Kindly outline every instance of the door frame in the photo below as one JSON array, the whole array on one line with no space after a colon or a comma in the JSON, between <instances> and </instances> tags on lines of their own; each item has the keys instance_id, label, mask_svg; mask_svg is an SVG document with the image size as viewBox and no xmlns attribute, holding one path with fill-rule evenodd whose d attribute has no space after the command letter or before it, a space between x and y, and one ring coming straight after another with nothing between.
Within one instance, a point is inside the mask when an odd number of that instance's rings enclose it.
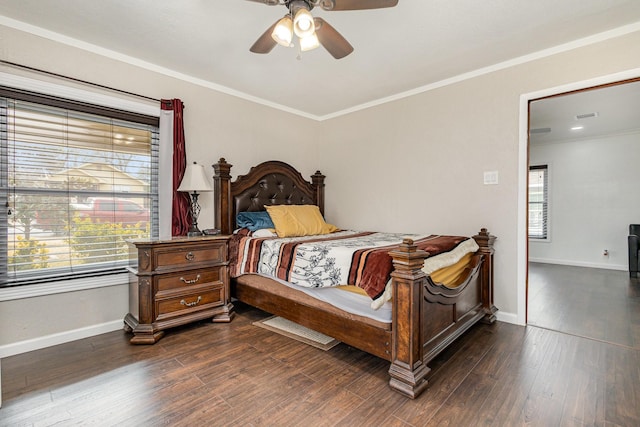
<instances>
[{"instance_id":1,"label":"door frame","mask_svg":"<svg viewBox=\"0 0 640 427\"><path fill-rule=\"evenodd\" d=\"M640 78L640 67L629 70L571 83L523 94L520 97L519 132L518 163L518 180L517 251L517 264L516 268L517 282L517 311L513 324L527 325L528 293L528 241L527 218L528 208L527 204L528 184L529 152L529 102L536 99L593 88L599 86L612 84L628 80Z\"/></svg>"}]
</instances>

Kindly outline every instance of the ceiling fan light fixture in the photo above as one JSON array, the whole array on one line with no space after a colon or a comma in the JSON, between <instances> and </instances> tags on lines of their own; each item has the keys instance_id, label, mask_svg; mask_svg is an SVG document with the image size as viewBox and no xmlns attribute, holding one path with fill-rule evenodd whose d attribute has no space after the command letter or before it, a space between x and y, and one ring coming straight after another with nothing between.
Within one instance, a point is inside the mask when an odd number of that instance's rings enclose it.
<instances>
[{"instance_id":1,"label":"ceiling fan light fixture","mask_svg":"<svg viewBox=\"0 0 640 427\"><path fill-rule=\"evenodd\" d=\"M294 38L298 38L300 47L299 52L313 49L321 45L337 60L345 57L353 52L353 46L335 29L320 17L313 17L311 13L314 8L319 7L326 11L338 11L361 10L387 8L396 6L400 0L248 0L272 6L280 5L288 8L288 15L272 24L254 43L249 50L254 53L264 54L270 52L278 44L289 47L293 47Z\"/></svg>"},{"instance_id":2,"label":"ceiling fan light fixture","mask_svg":"<svg viewBox=\"0 0 640 427\"><path fill-rule=\"evenodd\" d=\"M312 50L320 46L320 44L317 36L315 33L311 33L310 35L300 38L300 49L302 52Z\"/></svg>"},{"instance_id":3,"label":"ceiling fan light fixture","mask_svg":"<svg viewBox=\"0 0 640 427\"><path fill-rule=\"evenodd\" d=\"M315 26L313 17L308 9L301 7L295 12L293 22L293 26L295 34L301 39L315 32Z\"/></svg>"},{"instance_id":4,"label":"ceiling fan light fixture","mask_svg":"<svg viewBox=\"0 0 640 427\"><path fill-rule=\"evenodd\" d=\"M290 16L286 15L277 23L271 35L274 41L283 46L287 47L291 46L292 41L293 37L293 23Z\"/></svg>"}]
</instances>

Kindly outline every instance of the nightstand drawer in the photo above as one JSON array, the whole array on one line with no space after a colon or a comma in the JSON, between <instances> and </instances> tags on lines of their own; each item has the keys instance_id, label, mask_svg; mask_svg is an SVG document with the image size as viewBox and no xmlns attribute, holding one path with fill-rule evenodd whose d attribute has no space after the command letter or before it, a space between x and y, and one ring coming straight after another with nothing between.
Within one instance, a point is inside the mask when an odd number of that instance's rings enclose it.
<instances>
[{"instance_id":1,"label":"nightstand drawer","mask_svg":"<svg viewBox=\"0 0 640 427\"><path fill-rule=\"evenodd\" d=\"M178 317L189 313L224 305L224 297L223 284L211 287L205 287L196 292L175 297L156 301L158 315L156 319L158 321L173 317Z\"/></svg>"},{"instance_id":2,"label":"nightstand drawer","mask_svg":"<svg viewBox=\"0 0 640 427\"><path fill-rule=\"evenodd\" d=\"M155 251L155 265L157 271L169 269L183 269L193 265L203 264L222 263L226 261L226 243L222 242L218 243L210 243L206 245L190 247L175 248L159 249Z\"/></svg>"},{"instance_id":3,"label":"nightstand drawer","mask_svg":"<svg viewBox=\"0 0 640 427\"><path fill-rule=\"evenodd\" d=\"M223 269L227 267L209 267L209 268L190 270L180 272L164 274L157 277L156 286L156 297L160 297L164 294L171 291L182 290L186 288L209 283L220 283L223 279L222 274L224 273Z\"/></svg>"}]
</instances>

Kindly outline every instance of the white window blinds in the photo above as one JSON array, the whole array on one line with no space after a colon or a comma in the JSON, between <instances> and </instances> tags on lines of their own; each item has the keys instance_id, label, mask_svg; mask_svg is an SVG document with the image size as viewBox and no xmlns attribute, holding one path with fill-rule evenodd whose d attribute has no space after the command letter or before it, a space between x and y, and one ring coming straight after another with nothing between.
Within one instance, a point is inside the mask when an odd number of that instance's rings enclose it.
<instances>
[{"instance_id":1,"label":"white window blinds","mask_svg":"<svg viewBox=\"0 0 640 427\"><path fill-rule=\"evenodd\" d=\"M530 239L548 239L548 169L547 165L530 166L529 173L528 196L529 200L528 209L528 235Z\"/></svg>"},{"instance_id":2,"label":"white window blinds","mask_svg":"<svg viewBox=\"0 0 640 427\"><path fill-rule=\"evenodd\" d=\"M6 214L0 215L0 262L5 268L0 271L0 286L23 284L121 272L128 263L127 239L157 236L158 118L30 93L0 88L0 205L6 207Z\"/></svg>"}]
</instances>

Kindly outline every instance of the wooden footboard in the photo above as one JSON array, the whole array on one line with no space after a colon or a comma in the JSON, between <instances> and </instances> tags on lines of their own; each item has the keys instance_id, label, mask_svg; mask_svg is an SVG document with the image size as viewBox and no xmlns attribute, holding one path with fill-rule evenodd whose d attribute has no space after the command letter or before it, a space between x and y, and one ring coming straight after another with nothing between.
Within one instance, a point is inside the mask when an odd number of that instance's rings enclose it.
<instances>
[{"instance_id":1,"label":"wooden footboard","mask_svg":"<svg viewBox=\"0 0 640 427\"><path fill-rule=\"evenodd\" d=\"M477 322L483 320L490 323L494 321L496 309L493 303L493 244L495 237L490 235L485 228L474 238L480 247L470 266L466 280L454 289L433 282L422 270L424 260L429 254L418 249L410 239L406 239L398 249L390 253L393 259L394 269L392 273L393 289L392 357L390 371L390 387L411 398L417 397L427 386L427 375L431 369L426 365L460 335Z\"/></svg>"},{"instance_id":2,"label":"wooden footboard","mask_svg":"<svg viewBox=\"0 0 640 427\"><path fill-rule=\"evenodd\" d=\"M247 274L233 280L232 293L238 300L265 311L285 318L299 324L332 337L344 343L389 361L391 360L391 325L389 324L346 312L330 304L298 291L294 292L281 284L266 277L258 275Z\"/></svg>"}]
</instances>

